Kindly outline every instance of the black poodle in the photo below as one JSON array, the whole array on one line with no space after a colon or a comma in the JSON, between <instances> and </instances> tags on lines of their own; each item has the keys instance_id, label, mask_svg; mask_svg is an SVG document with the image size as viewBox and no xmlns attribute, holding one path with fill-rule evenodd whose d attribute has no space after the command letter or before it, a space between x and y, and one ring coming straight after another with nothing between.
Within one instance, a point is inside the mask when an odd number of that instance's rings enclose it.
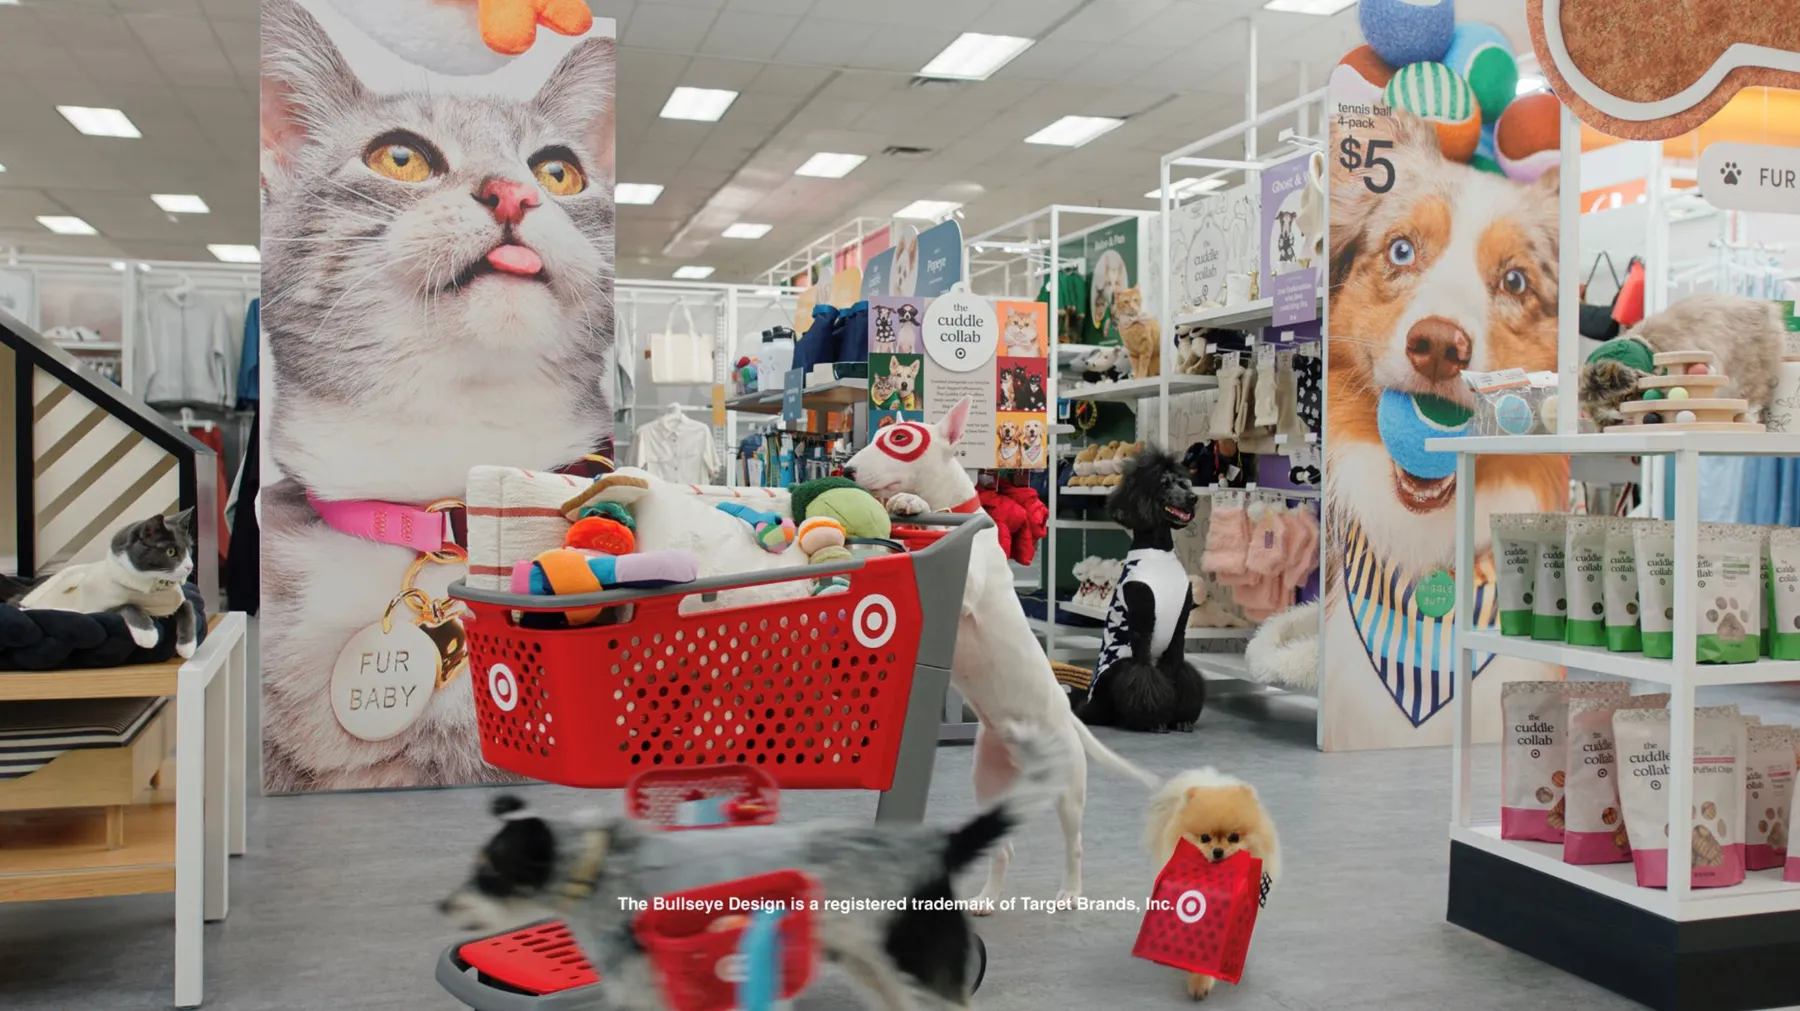
<instances>
[{"instance_id":1,"label":"black poodle","mask_svg":"<svg viewBox=\"0 0 1800 1011\"><path fill-rule=\"evenodd\" d=\"M1134 534L1123 574L1108 610L1101 652L1086 698L1077 704L1076 715L1087 724L1150 732L1191 731L1204 708L1206 691L1204 677L1185 659L1185 628L1194 603L1188 576L1173 552L1173 532L1192 523L1198 498L1183 467L1170 453L1148 446L1128 463L1120 482L1105 500L1108 516Z\"/></svg>"}]
</instances>

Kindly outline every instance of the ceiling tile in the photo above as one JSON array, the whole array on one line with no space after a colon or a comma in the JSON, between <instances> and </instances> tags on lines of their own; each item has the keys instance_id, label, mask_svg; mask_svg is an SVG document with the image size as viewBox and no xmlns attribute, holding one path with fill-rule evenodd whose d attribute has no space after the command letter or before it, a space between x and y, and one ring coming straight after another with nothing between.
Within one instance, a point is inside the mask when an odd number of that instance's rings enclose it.
<instances>
[{"instance_id":1,"label":"ceiling tile","mask_svg":"<svg viewBox=\"0 0 1800 1011\"><path fill-rule=\"evenodd\" d=\"M620 41L622 45L668 52L695 53L716 16L716 11L666 4L642 5L634 9L622 32Z\"/></svg>"},{"instance_id":2,"label":"ceiling tile","mask_svg":"<svg viewBox=\"0 0 1800 1011\"><path fill-rule=\"evenodd\" d=\"M777 62L825 64L838 64L845 55L856 51L871 39L878 30L878 26L826 16L814 16L800 21L777 54ZM835 7L827 6L826 10L836 14Z\"/></svg>"},{"instance_id":3,"label":"ceiling tile","mask_svg":"<svg viewBox=\"0 0 1800 1011\"><path fill-rule=\"evenodd\" d=\"M701 46L701 51L707 54L749 60L767 60L775 55L799 22L798 18L775 15L727 10L720 13Z\"/></svg>"}]
</instances>

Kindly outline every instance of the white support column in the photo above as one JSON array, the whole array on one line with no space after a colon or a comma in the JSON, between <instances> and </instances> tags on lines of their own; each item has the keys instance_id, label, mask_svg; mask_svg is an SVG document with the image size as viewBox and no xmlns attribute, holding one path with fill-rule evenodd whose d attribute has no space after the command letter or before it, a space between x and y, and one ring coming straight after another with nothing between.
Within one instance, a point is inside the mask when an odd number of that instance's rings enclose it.
<instances>
[{"instance_id":1,"label":"white support column","mask_svg":"<svg viewBox=\"0 0 1800 1011\"><path fill-rule=\"evenodd\" d=\"M178 745L176 752L175 939L174 1004L185 1009L201 1004L203 992L203 918L204 914L206 825L205 817L206 753L203 745L207 734L205 682L183 670L178 678L176 708Z\"/></svg>"},{"instance_id":2,"label":"white support column","mask_svg":"<svg viewBox=\"0 0 1800 1011\"><path fill-rule=\"evenodd\" d=\"M1248 63L1246 93L1246 120L1249 125L1244 136L1244 153L1246 160L1255 160L1258 154L1258 80L1259 76L1258 53L1259 36L1257 22L1253 16L1249 20Z\"/></svg>"},{"instance_id":3,"label":"white support column","mask_svg":"<svg viewBox=\"0 0 1800 1011\"><path fill-rule=\"evenodd\" d=\"M1472 629L1475 604L1474 589L1475 497L1474 493L1477 456L1459 452L1456 456L1456 512L1457 549L1455 563L1455 650L1454 719L1452 723L1453 762L1455 771L1452 787L1452 824L1466 829L1471 823L1472 797L1472 753L1469 746L1473 742L1472 655L1467 646Z\"/></svg>"},{"instance_id":4,"label":"white support column","mask_svg":"<svg viewBox=\"0 0 1800 1011\"><path fill-rule=\"evenodd\" d=\"M1060 461L1058 457L1060 441L1053 433L1049 439L1046 453L1049 548L1045 562L1043 582L1046 604L1044 645L1046 656L1054 660L1057 615L1056 611L1057 597L1055 584L1059 531L1057 523ZM1054 413L1058 395L1058 329L1060 318L1060 208L1053 204L1049 211L1050 220L1049 273L1046 284L1050 299L1050 354L1047 362L1048 388L1048 402L1052 409L1051 424L1055 423Z\"/></svg>"},{"instance_id":5,"label":"white support column","mask_svg":"<svg viewBox=\"0 0 1800 1011\"><path fill-rule=\"evenodd\" d=\"M1696 654L1697 541L1699 493L1698 451L1685 449L1674 454L1676 509L1674 519L1675 539L1673 657L1671 665L1675 675L1671 686L1669 782L1668 895L1677 908L1690 897L1692 856L1691 810L1693 803L1694 707L1695 703L1694 674Z\"/></svg>"},{"instance_id":6,"label":"white support column","mask_svg":"<svg viewBox=\"0 0 1800 1011\"><path fill-rule=\"evenodd\" d=\"M1557 430L1559 435L1573 435L1579 431L1579 372L1581 363L1579 326L1580 244L1580 163L1581 153L1580 122L1566 106L1562 106L1560 130L1559 210L1558 323L1558 401Z\"/></svg>"},{"instance_id":7,"label":"white support column","mask_svg":"<svg viewBox=\"0 0 1800 1011\"><path fill-rule=\"evenodd\" d=\"M230 770L230 781L227 787L232 807L229 819L229 853L237 857L247 852L247 827L248 753L247 716L249 705L247 667L248 642L246 620L242 615L228 615L219 627L222 631L228 623L235 622L238 628L225 671L231 682L230 728L227 760Z\"/></svg>"},{"instance_id":8,"label":"white support column","mask_svg":"<svg viewBox=\"0 0 1800 1011\"><path fill-rule=\"evenodd\" d=\"M234 813L230 790L230 771L233 760L229 757L231 712L237 701L232 691L232 679L222 663L215 659L204 669L195 669L195 677L205 682L205 727L204 750L205 764L204 827L204 918L208 923L224 920L229 907L230 824ZM191 659L184 667L184 672L199 666ZM221 660L229 660L229 652Z\"/></svg>"}]
</instances>

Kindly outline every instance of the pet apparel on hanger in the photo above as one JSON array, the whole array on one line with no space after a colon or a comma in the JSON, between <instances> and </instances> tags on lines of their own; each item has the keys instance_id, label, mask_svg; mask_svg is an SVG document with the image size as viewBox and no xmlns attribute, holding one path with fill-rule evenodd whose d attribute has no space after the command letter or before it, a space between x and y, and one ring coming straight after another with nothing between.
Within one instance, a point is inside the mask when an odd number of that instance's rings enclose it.
<instances>
[{"instance_id":1,"label":"pet apparel on hanger","mask_svg":"<svg viewBox=\"0 0 1800 1011\"><path fill-rule=\"evenodd\" d=\"M633 438L634 464L659 478L676 483L699 485L711 484L722 465L717 452L712 428L683 414L678 406L638 428Z\"/></svg>"}]
</instances>

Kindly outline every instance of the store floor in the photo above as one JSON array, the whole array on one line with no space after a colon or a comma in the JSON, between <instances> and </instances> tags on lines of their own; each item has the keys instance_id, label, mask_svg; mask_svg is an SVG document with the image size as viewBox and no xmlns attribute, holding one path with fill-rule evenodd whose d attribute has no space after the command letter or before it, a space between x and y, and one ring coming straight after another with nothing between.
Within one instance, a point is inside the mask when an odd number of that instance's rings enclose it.
<instances>
[{"instance_id":1,"label":"store floor","mask_svg":"<svg viewBox=\"0 0 1800 1011\"><path fill-rule=\"evenodd\" d=\"M1637 1006L1444 922L1449 769L1442 749L1334 755L1314 751L1309 713L1239 715L1222 703L1209 710L1195 735L1147 736L1102 732L1109 745L1160 774L1211 762L1256 782L1275 814L1286 852L1285 876L1260 924L1245 984L1218 990L1207 1006L1262 1011L1346 1011L1456 1007L1465 1011L1563 1005L1596 1011ZM230 919L207 927L206 1006L217 1011L421 1009L451 1011L457 1006L431 979L435 958L456 936L432 906L459 881L489 827L487 789L252 799L249 855L234 862ZM165 1008L172 994L169 896L0 907L0 1005L12 1011ZM979 925L993 960L975 1006L992 1009L1184 1006L1187 1002L1176 973L1129 957L1139 918L1130 914L1092 912L1056 915L999 914ZM1095 767L1085 829L1087 895L1142 898L1154 877L1141 848L1142 790ZM1062 845L1053 815L1045 815L1018 836L1010 893L1048 898L1056 892ZM948 823L972 811L969 749L942 748L932 789L930 818ZM789 819L873 816L872 795L791 793L783 797ZM804 1011L857 1008L847 984L830 973L799 1004ZM548 810L571 810L595 802L594 794L532 786L532 802Z\"/></svg>"}]
</instances>

